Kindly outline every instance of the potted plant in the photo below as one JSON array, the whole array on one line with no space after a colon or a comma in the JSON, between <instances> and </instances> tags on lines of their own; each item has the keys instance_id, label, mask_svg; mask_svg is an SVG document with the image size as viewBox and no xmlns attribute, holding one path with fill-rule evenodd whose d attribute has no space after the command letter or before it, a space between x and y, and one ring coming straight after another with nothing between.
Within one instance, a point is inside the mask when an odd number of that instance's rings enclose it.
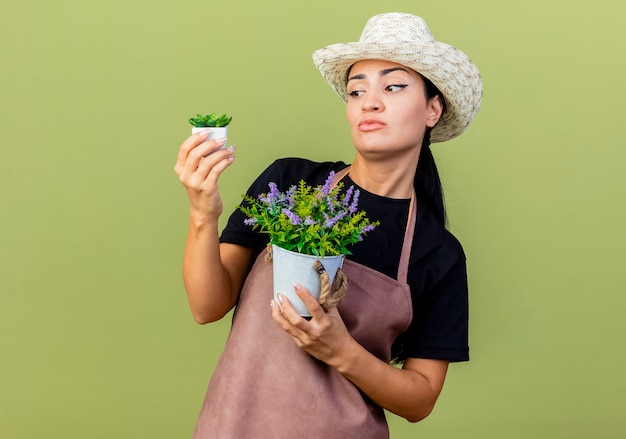
<instances>
[{"instance_id":1,"label":"potted plant","mask_svg":"<svg viewBox=\"0 0 626 439\"><path fill-rule=\"evenodd\" d=\"M311 268L318 259L328 274L332 285L337 270L342 266L344 256L350 253L347 246L362 240L365 235L377 226L378 222L371 222L366 216L366 212L357 210L359 195L359 191L352 186L342 193L343 183L341 182L332 187L334 172L331 172L324 184L312 187L301 181L284 192L279 191L275 183L269 182L269 192L261 194L257 200L246 195L245 201L239 208L247 217L244 223L269 235L273 262L274 288L275 300L279 292L287 297L296 310L303 316L310 316L309 311L293 290L293 283L297 282L305 287L319 301L320 289L319 274Z\"/></svg>"},{"instance_id":2,"label":"potted plant","mask_svg":"<svg viewBox=\"0 0 626 439\"><path fill-rule=\"evenodd\" d=\"M211 129L207 140L216 139L227 138L228 134L228 126L232 120L232 116L225 114L218 116L217 113L212 113L205 116L198 114L194 117L188 119L189 123L193 126L192 130L192 134L208 129Z\"/></svg>"}]
</instances>

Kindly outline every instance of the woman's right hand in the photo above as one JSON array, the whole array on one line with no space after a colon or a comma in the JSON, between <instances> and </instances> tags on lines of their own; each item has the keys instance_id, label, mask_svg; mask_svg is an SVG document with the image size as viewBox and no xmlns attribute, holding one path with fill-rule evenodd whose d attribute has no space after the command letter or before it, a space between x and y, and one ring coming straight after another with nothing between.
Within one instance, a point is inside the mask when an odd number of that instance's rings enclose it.
<instances>
[{"instance_id":1,"label":"woman's right hand","mask_svg":"<svg viewBox=\"0 0 626 439\"><path fill-rule=\"evenodd\" d=\"M175 171L186 190L190 201L190 213L196 222L202 222L217 221L223 210L223 204L218 189L218 180L221 174L234 160L234 146L224 149L218 149L225 144L226 139L206 140L210 130L206 130L192 135L183 142L179 150L175 167Z\"/></svg>"}]
</instances>

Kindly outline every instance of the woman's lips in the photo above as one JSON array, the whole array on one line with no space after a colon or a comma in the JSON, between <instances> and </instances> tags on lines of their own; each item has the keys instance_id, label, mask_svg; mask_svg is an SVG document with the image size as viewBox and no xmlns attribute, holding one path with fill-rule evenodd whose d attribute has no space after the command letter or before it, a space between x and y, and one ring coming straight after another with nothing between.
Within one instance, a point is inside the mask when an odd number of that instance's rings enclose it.
<instances>
[{"instance_id":1,"label":"woman's lips","mask_svg":"<svg viewBox=\"0 0 626 439\"><path fill-rule=\"evenodd\" d=\"M360 131L367 132L371 131L375 131L386 127L386 124L378 120L374 119L364 119L364 120L360 122L358 126Z\"/></svg>"}]
</instances>

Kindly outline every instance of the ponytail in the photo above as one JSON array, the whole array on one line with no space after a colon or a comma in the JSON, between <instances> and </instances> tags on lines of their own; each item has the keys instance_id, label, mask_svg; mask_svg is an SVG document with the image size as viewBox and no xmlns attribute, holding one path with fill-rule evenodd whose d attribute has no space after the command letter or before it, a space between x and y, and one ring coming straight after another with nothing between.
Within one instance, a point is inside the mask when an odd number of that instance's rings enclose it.
<instances>
[{"instance_id":1,"label":"ponytail","mask_svg":"<svg viewBox=\"0 0 626 439\"><path fill-rule=\"evenodd\" d=\"M414 185L417 197L420 203L426 205L434 214L438 223L445 227L447 220L445 210L445 204L442 186L437 168L430 147L430 135L432 128L427 128L425 132L421 147L419 159L414 180ZM444 96L431 81L422 76L425 84L425 94L427 101L438 95L442 101L443 107L442 117L446 108Z\"/></svg>"},{"instance_id":2,"label":"ponytail","mask_svg":"<svg viewBox=\"0 0 626 439\"><path fill-rule=\"evenodd\" d=\"M435 161L430 148L430 127L425 133L421 148L419 159L414 180L414 185L418 201L422 204L425 204L434 214L438 223L445 227L447 221L445 210L445 204L442 186Z\"/></svg>"}]
</instances>

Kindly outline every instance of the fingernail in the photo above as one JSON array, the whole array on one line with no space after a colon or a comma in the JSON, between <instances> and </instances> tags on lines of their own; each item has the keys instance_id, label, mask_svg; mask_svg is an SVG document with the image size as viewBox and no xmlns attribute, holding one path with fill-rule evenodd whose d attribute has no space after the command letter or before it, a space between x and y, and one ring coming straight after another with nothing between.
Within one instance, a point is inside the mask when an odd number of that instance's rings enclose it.
<instances>
[{"instance_id":1,"label":"fingernail","mask_svg":"<svg viewBox=\"0 0 626 439\"><path fill-rule=\"evenodd\" d=\"M210 130L203 130L199 132L199 133L202 138L208 137L210 133Z\"/></svg>"},{"instance_id":2,"label":"fingernail","mask_svg":"<svg viewBox=\"0 0 626 439\"><path fill-rule=\"evenodd\" d=\"M236 145L232 145L227 148L230 151L234 151L236 149Z\"/></svg>"},{"instance_id":3,"label":"fingernail","mask_svg":"<svg viewBox=\"0 0 626 439\"><path fill-rule=\"evenodd\" d=\"M273 310L275 308L275 304L274 300L271 300L270 303L270 308Z\"/></svg>"},{"instance_id":4,"label":"fingernail","mask_svg":"<svg viewBox=\"0 0 626 439\"><path fill-rule=\"evenodd\" d=\"M215 140L218 145L220 145L220 146L225 144L227 139L228 138L220 138L222 139L217 139Z\"/></svg>"},{"instance_id":5,"label":"fingernail","mask_svg":"<svg viewBox=\"0 0 626 439\"><path fill-rule=\"evenodd\" d=\"M279 293L277 294L278 302L277 304L275 301L272 301L275 307L277 305L281 314L285 313L284 312L282 305L285 301L285 297L281 294Z\"/></svg>"},{"instance_id":6,"label":"fingernail","mask_svg":"<svg viewBox=\"0 0 626 439\"><path fill-rule=\"evenodd\" d=\"M293 283L293 286L296 291L300 291L302 290L302 286L301 285L297 283Z\"/></svg>"}]
</instances>

